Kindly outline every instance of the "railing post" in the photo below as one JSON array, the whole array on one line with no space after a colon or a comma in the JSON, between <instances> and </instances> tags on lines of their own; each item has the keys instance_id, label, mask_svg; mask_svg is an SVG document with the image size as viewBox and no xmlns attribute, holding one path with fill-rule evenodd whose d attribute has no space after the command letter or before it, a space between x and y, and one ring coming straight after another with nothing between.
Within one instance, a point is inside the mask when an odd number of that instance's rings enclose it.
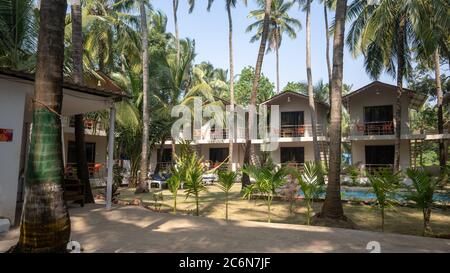
<instances>
[{"instance_id":1,"label":"railing post","mask_svg":"<svg viewBox=\"0 0 450 273\"><path fill-rule=\"evenodd\" d=\"M114 154L114 148L115 126L115 115L116 111L114 105L110 107L110 123L109 128L108 149L107 172L107 181L106 204L106 209L110 211L112 204L112 192L113 176Z\"/></svg>"}]
</instances>

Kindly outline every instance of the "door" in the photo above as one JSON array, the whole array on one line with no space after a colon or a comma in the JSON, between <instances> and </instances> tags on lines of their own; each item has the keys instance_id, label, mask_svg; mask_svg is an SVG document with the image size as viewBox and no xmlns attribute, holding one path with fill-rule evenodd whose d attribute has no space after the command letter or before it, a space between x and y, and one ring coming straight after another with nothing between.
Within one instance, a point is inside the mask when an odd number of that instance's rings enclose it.
<instances>
[{"instance_id":1,"label":"door","mask_svg":"<svg viewBox=\"0 0 450 273\"><path fill-rule=\"evenodd\" d=\"M286 147L280 149L281 155L281 163L283 164L288 163L292 163L303 164L304 162L304 147Z\"/></svg>"},{"instance_id":2,"label":"door","mask_svg":"<svg viewBox=\"0 0 450 273\"><path fill-rule=\"evenodd\" d=\"M87 163L95 163L95 157L96 151L95 153L96 147L96 143L85 142L86 148L86 153ZM69 164L73 164L77 162L76 157L76 145L74 141L69 141L68 146L68 158L67 163Z\"/></svg>"},{"instance_id":3,"label":"door","mask_svg":"<svg viewBox=\"0 0 450 273\"><path fill-rule=\"evenodd\" d=\"M385 145L383 146L365 146L365 155L366 165L382 166L385 165L394 165L395 147L394 145Z\"/></svg>"}]
</instances>

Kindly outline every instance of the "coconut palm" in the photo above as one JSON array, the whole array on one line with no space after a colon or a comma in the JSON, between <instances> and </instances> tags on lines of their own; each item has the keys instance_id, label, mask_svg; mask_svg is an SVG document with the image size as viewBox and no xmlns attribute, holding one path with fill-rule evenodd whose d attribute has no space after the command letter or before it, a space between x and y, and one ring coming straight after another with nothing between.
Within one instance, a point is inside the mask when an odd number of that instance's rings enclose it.
<instances>
[{"instance_id":1,"label":"coconut palm","mask_svg":"<svg viewBox=\"0 0 450 273\"><path fill-rule=\"evenodd\" d=\"M18 252L64 252L70 237L70 220L67 208L63 199L63 168L61 134L61 119L64 50L64 28L67 0L52 1L42 0L40 7L40 22L38 44L38 49L33 110L33 125L30 146L28 153L28 165L26 177L26 191L20 227L20 238L14 250Z\"/></svg>"},{"instance_id":2,"label":"coconut palm","mask_svg":"<svg viewBox=\"0 0 450 273\"><path fill-rule=\"evenodd\" d=\"M295 1L304 5L304 9L306 13L306 65L308 86L309 108L310 110L313 140L314 150L314 159L316 164L319 164L321 159L320 156L320 151L319 144L317 138L317 116L315 104L314 93L313 81L312 76L311 53L311 8L312 0L297 0Z\"/></svg>"},{"instance_id":3,"label":"coconut palm","mask_svg":"<svg viewBox=\"0 0 450 273\"><path fill-rule=\"evenodd\" d=\"M301 25L300 21L289 16L288 12L293 7L293 2L286 2L283 0L273 0L272 3L270 18L270 23L268 37L268 46L267 51L269 52L273 49L276 53L277 87L277 93L280 93L279 52L282 42L283 34L287 34L291 39L295 39L297 36L297 31L301 30ZM247 32L251 32L256 29L256 34L252 37L250 41L253 42L260 40L263 31L265 8L265 0L259 0L258 3L260 10L255 10L250 12L249 17L257 20L247 27Z\"/></svg>"},{"instance_id":4,"label":"coconut palm","mask_svg":"<svg viewBox=\"0 0 450 273\"><path fill-rule=\"evenodd\" d=\"M234 70L234 62L233 39L233 19L231 9L232 7L235 8L237 4L237 0L225 0L226 7L228 18L228 31L229 37L228 35L229 51L229 70L230 74L229 87L230 112L234 112L235 103L234 80L235 75ZM234 151L233 138L232 134L229 134L229 146L230 162L233 162L234 155ZM195 4L195 0L189 0L190 6L191 13ZM208 5L207 9L209 11L214 0L208 0ZM242 0L245 5L247 5L247 0ZM230 167L232 166L230 163Z\"/></svg>"},{"instance_id":5,"label":"coconut palm","mask_svg":"<svg viewBox=\"0 0 450 273\"><path fill-rule=\"evenodd\" d=\"M330 39L329 39L331 34L330 31L329 26L328 9L336 8L335 7L335 0L319 0L322 2L324 10L324 18L325 28L326 48L326 54L325 54L327 66L328 78L328 85L331 86L332 76L332 69L330 55ZM329 90L331 93L331 88ZM329 98L331 97L329 94Z\"/></svg>"},{"instance_id":6,"label":"coconut palm","mask_svg":"<svg viewBox=\"0 0 450 273\"><path fill-rule=\"evenodd\" d=\"M431 214L431 210L433 203L433 196L436 189L439 183L439 179L437 179L430 174L423 170L419 169L407 169L407 175L412 181L412 187L409 187L409 192L406 197L409 200L414 201L419 208L423 210L423 220L424 224L423 231L423 235L430 235L432 232L430 224Z\"/></svg>"},{"instance_id":7,"label":"coconut palm","mask_svg":"<svg viewBox=\"0 0 450 273\"><path fill-rule=\"evenodd\" d=\"M74 2L71 6L71 16L72 38L72 62L73 60L72 78L75 84L82 86L84 85L83 65L83 44L82 21L82 13L81 4ZM89 173L86 154L84 119L83 114L75 115L75 142L76 148L77 170L77 175L79 179L85 186L85 203L95 203L91 188L89 177Z\"/></svg>"},{"instance_id":8,"label":"coconut palm","mask_svg":"<svg viewBox=\"0 0 450 273\"><path fill-rule=\"evenodd\" d=\"M390 169L382 169L377 171L373 174L368 173L368 178L371 185L374 193L376 197L376 206L380 209L381 221L381 229L384 233L385 215L385 208L393 206L394 196L395 190L400 186L401 178L401 172L394 172Z\"/></svg>"},{"instance_id":9,"label":"coconut palm","mask_svg":"<svg viewBox=\"0 0 450 273\"><path fill-rule=\"evenodd\" d=\"M37 47L38 27L38 19L39 13L33 0L24 0L20 1L12 0L0 0L0 38L0 66L8 67L16 70L33 71L36 63L36 57L35 52Z\"/></svg>"},{"instance_id":10,"label":"coconut palm","mask_svg":"<svg viewBox=\"0 0 450 273\"><path fill-rule=\"evenodd\" d=\"M142 58L143 86L142 121L143 125L142 132L142 146L140 168L140 177L138 186L136 189L136 193L142 193L148 191L147 178L148 171L149 139L149 101L148 97L149 87L149 57L148 34L147 16L146 9L146 0L140 0L139 5L140 13L142 48Z\"/></svg>"},{"instance_id":11,"label":"coconut palm","mask_svg":"<svg viewBox=\"0 0 450 273\"><path fill-rule=\"evenodd\" d=\"M193 152L187 159L188 160L187 164L186 173L186 180L184 185L185 189L186 197L187 198L194 195L196 207L196 211L195 215L199 217L199 194L207 189L206 188L203 182L203 176L204 170L202 162L203 158L198 157L197 153Z\"/></svg>"},{"instance_id":12,"label":"coconut palm","mask_svg":"<svg viewBox=\"0 0 450 273\"><path fill-rule=\"evenodd\" d=\"M173 208L173 213L176 214L177 208L177 200L178 190L180 189L183 179L184 175L182 170L180 170L180 167L177 163L176 167L173 168L171 172L171 177L166 181L168 186L169 191L172 193L173 201L174 199Z\"/></svg>"},{"instance_id":13,"label":"coconut palm","mask_svg":"<svg viewBox=\"0 0 450 273\"><path fill-rule=\"evenodd\" d=\"M250 137L250 133L252 130L256 130L256 128L253 128L254 115L255 115L254 111L256 107L256 102L259 83L265 51L270 29L270 17L272 4L272 0L265 0L265 7L263 29L261 36L259 50L255 68L255 76L253 80L252 89L250 100L250 109L248 121L248 124L245 135L246 143L245 142L244 161L244 165L250 165L250 160L252 148L252 145ZM242 176L242 187L244 188L251 183L248 174L244 173Z\"/></svg>"},{"instance_id":14,"label":"coconut palm","mask_svg":"<svg viewBox=\"0 0 450 273\"><path fill-rule=\"evenodd\" d=\"M172 4L174 20L175 34L176 52L176 60L179 61L180 61L181 48L180 43L179 31L178 18L178 14L177 16L179 4L179 0L173 0Z\"/></svg>"},{"instance_id":15,"label":"coconut palm","mask_svg":"<svg viewBox=\"0 0 450 273\"><path fill-rule=\"evenodd\" d=\"M336 5L335 25L334 32L333 61L333 74L331 88L331 111L329 136L330 140L329 169L326 196L321 212L317 217L332 219L346 219L344 213L341 201L340 186L341 160L342 107L343 73L343 60L345 27L345 23L347 11L347 0L337 0Z\"/></svg>"},{"instance_id":16,"label":"coconut palm","mask_svg":"<svg viewBox=\"0 0 450 273\"><path fill-rule=\"evenodd\" d=\"M225 204L226 206L225 219L228 220L228 212L229 198L229 194L237 178L237 173L232 171L219 171L218 176L219 177L218 182L218 186L225 194Z\"/></svg>"},{"instance_id":17,"label":"coconut palm","mask_svg":"<svg viewBox=\"0 0 450 273\"><path fill-rule=\"evenodd\" d=\"M255 180L255 183L248 186L244 189L244 198L251 200L250 199L255 193L264 195L266 200L268 217L268 222L271 223L271 206L276 190L283 186L286 182L285 176L287 175L286 169L282 168L275 168L268 166L260 166L248 165L243 168L243 172L245 173Z\"/></svg>"}]
</instances>

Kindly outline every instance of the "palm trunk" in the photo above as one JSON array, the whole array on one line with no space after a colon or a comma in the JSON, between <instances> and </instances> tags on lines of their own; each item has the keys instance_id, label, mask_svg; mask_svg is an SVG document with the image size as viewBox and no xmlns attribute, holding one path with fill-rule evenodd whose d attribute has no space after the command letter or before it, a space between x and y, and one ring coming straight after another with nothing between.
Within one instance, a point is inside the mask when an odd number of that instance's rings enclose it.
<instances>
[{"instance_id":1,"label":"palm trunk","mask_svg":"<svg viewBox=\"0 0 450 273\"><path fill-rule=\"evenodd\" d=\"M306 58L307 76L308 86L309 106L310 110L313 140L314 152L314 159L316 164L320 164L320 151L318 142L317 137L317 123L314 94L313 87L311 56L311 0L307 0L306 13Z\"/></svg>"},{"instance_id":2,"label":"palm trunk","mask_svg":"<svg viewBox=\"0 0 450 273\"><path fill-rule=\"evenodd\" d=\"M340 188L341 156L341 136L342 104L343 66L344 44L345 25L347 5L347 0L337 0L336 11L333 58L332 94L331 103L330 140L329 169L329 174L325 200L319 217L337 219L346 219L344 215L341 199Z\"/></svg>"},{"instance_id":3,"label":"palm trunk","mask_svg":"<svg viewBox=\"0 0 450 273\"><path fill-rule=\"evenodd\" d=\"M430 223L431 215L431 208L424 208L423 211L424 223L423 236L430 235L432 234L432 231Z\"/></svg>"},{"instance_id":4,"label":"palm trunk","mask_svg":"<svg viewBox=\"0 0 450 273\"><path fill-rule=\"evenodd\" d=\"M75 140L77 164L77 175L81 183L84 184L85 194L85 203L95 203L93 196L89 179L89 173L87 161L86 151L85 136L84 119L82 114L75 116ZM83 48L82 25L82 19L81 4L75 4L71 6L72 20L72 24L73 66L73 77L74 83L82 86L84 85L83 70Z\"/></svg>"},{"instance_id":5,"label":"palm trunk","mask_svg":"<svg viewBox=\"0 0 450 273\"><path fill-rule=\"evenodd\" d=\"M180 60L180 53L181 55L180 46L179 30L177 13L179 4L179 0L173 0L173 12L174 18L175 32L176 44L177 55L177 60L178 64Z\"/></svg>"},{"instance_id":6,"label":"palm trunk","mask_svg":"<svg viewBox=\"0 0 450 273\"><path fill-rule=\"evenodd\" d=\"M229 204L228 192L226 192L226 220L228 220L228 202Z\"/></svg>"},{"instance_id":7,"label":"palm trunk","mask_svg":"<svg viewBox=\"0 0 450 273\"><path fill-rule=\"evenodd\" d=\"M244 165L248 165L250 162L250 153L252 149L251 145L250 132L257 128L253 128L254 114L254 110L256 107L257 91L259 83L260 76L265 53L268 35L270 14L271 10L271 6L272 0L265 0L265 14L263 26L263 32L261 38L259 50L256 64L254 80L253 79L252 91L250 101L250 111L248 120L248 124L245 135L246 139L244 157ZM242 176L242 187L244 188L250 184L250 178L245 172Z\"/></svg>"},{"instance_id":8,"label":"palm trunk","mask_svg":"<svg viewBox=\"0 0 450 273\"><path fill-rule=\"evenodd\" d=\"M438 115L438 130L439 134L444 134L443 103L443 93L441 81L440 76L440 56L439 49L436 49L434 53L435 72L436 92L437 99ZM439 142L439 159L441 170L442 172L446 166L446 153L444 140L440 139Z\"/></svg>"},{"instance_id":9,"label":"palm trunk","mask_svg":"<svg viewBox=\"0 0 450 273\"><path fill-rule=\"evenodd\" d=\"M401 114L402 110L401 103L401 98L403 94L403 82L405 62L404 58L404 54L405 48L404 49L405 34L406 22L405 15L401 15L398 32L397 57L397 92L395 110L395 148L394 167L394 171L398 172L400 169L400 155L401 133L401 121L402 123Z\"/></svg>"},{"instance_id":10,"label":"palm trunk","mask_svg":"<svg viewBox=\"0 0 450 273\"><path fill-rule=\"evenodd\" d=\"M21 252L64 252L70 237L70 220L67 208L63 198L63 168L60 113L61 113L63 94L62 90L63 78L64 43L64 30L67 1L63 0L54 1L42 0L40 8L40 28L38 42L38 49L33 110L33 126L27 164L26 185L26 190L20 227L20 239L12 251Z\"/></svg>"},{"instance_id":11,"label":"palm trunk","mask_svg":"<svg viewBox=\"0 0 450 273\"><path fill-rule=\"evenodd\" d=\"M141 0L140 5L140 9L141 31L142 38L143 78L143 122L142 145L141 157L140 166L140 177L138 186L136 190L136 193L148 192L148 185L146 184L148 169L148 159L149 125L148 93L149 60L148 51L148 30L145 4L143 0Z\"/></svg>"},{"instance_id":12,"label":"palm trunk","mask_svg":"<svg viewBox=\"0 0 450 273\"><path fill-rule=\"evenodd\" d=\"M329 101L330 99L331 100L331 92L332 74L332 69L330 57L330 51L329 32L329 28L328 15L327 4L325 0L324 2L324 16L325 24L326 44L326 57L327 67L329 82ZM330 102L330 106L331 105L331 101Z\"/></svg>"},{"instance_id":13,"label":"palm trunk","mask_svg":"<svg viewBox=\"0 0 450 273\"><path fill-rule=\"evenodd\" d=\"M384 231L385 215L384 208L385 207L382 207L381 210L381 229L383 233Z\"/></svg>"},{"instance_id":14,"label":"palm trunk","mask_svg":"<svg viewBox=\"0 0 450 273\"><path fill-rule=\"evenodd\" d=\"M280 73L279 56L279 46L280 48L279 40L280 34L278 30L277 36L275 40L276 40L276 68L277 86L277 94L281 93L280 92Z\"/></svg>"},{"instance_id":15,"label":"palm trunk","mask_svg":"<svg viewBox=\"0 0 450 273\"><path fill-rule=\"evenodd\" d=\"M234 95L234 64L233 41L233 24L231 10L231 3L227 1L227 10L229 26L229 51L230 73L230 110L234 117L235 100ZM233 144L234 136L230 133L233 131L232 128L229 128L229 152L230 158L229 160L231 164L229 165L230 171L232 170L232 166L234 162L234 148ZM234 123L233 121L233 125L234 127Z\"/></svg>"}]
</instances>

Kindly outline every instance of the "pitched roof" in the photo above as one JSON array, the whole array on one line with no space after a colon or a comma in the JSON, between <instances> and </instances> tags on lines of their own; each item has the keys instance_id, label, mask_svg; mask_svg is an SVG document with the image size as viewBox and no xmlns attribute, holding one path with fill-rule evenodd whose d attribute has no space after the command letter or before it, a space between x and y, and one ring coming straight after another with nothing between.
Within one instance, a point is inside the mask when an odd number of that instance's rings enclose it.
<instances>
[{"instance_id":1,"label":"pitched roof","mask_svg":"<svg viewBox=\"0 0 450 273\"><path fill-rule=\"evenodd\" d=\"M305 95L298 92L290 91L284 91L280 93L261 103L262 104L269 104L275 100L284 96L291 95L295 96L308 100L309 98L309 97ZM315 100L315 103L322 105L327 108L329 108L329 105L326 103L319 101Z\"/></svg>"},{"instance_id":2,"label":"pitched roof","mask_svg":"<svg viewBox=\"0 0 450 273\"><path fill-rule=\"evenodd\" d=\"M346 104L351 97L360 93L365 92L377 86L382 87L393 90L397 90L397 86L385 83L379 81L375 81L354 91L348 94L343 97L343 102L345 106ZM415 109L419 109L426 101L428 97L428 96L413 90L407 88L403 88L404 92L411 94L411 98L410 105L411 103L411 108Z\"/></svg>"},{"instance_id":3,"label":"pitched roof","mask_svg":"<svg viewBox=\"0 0 450 273\"><path fill-rule=\"evenodd\" d=\"M121 100L129 96L120 88L108 77L102 73L98 73L102 79L98 80L97 84L90 78L86 81L86 85L79 85L75 84L69 80L65 79L63 84L63 88L66 89L83 93L104 97L112 98L115 100ZM36 81L34 73L30 73L19 71L9 70L11 69L0 68L0 76L3 75L3 76L12 77L32 82Z\"/></svg>"}]
</instances>

